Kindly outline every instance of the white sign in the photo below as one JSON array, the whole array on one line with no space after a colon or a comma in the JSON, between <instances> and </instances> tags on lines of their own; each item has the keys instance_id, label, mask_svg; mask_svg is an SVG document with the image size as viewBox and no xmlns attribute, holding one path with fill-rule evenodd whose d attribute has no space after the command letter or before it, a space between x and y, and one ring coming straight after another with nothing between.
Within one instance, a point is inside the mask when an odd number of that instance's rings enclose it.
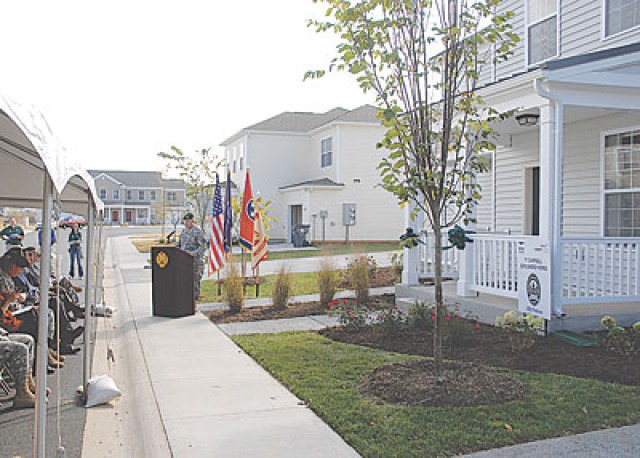
<instances>
[{"instance_id":1,"label":"white sign","mask_svg":"<svg viewBox=\"0 0 640 458\"><path fill-rule=\"evenodd\" d=\"M518 243L518 307L520 312L542 317L549 320L551 316L551 298L550 251L548 243L538 238L532 238Z\"/></svg>"}]
</instances>

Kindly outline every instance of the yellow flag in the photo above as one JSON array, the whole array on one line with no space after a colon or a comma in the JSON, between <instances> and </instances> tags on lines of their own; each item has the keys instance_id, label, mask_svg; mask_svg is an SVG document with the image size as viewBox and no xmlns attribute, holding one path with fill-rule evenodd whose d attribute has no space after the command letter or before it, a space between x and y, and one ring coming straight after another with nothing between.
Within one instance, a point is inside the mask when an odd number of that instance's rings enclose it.
<instances>
[{"instance_id":1,"label":"yellow flag","mask_svg":"<svg viewBox=\"0 0 640 458\"><path fill-rule=\"evenodd\" d=\"M251 266L254 271L262 260L268 260L268 246L264 227L260 211L256 208L254 218L254 229Z\"/></svg>"}]
</instances>

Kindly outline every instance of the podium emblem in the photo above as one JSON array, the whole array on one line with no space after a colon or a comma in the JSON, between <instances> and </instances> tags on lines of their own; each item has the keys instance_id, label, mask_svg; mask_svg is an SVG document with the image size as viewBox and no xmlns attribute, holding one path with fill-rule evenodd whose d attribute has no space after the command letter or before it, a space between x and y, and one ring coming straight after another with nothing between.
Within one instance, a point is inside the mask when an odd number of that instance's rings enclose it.
<instances>
[{"instance_id":1,"label":"podium emblem","mask_svg":"<svg viewBox=\"0 0 640 458\"><path fill-rule=\"evenodd\" d=\"M164 268L168 263L169 262L169 258L168 256L164 251L160 251L156 256L156 263L160 268Z\"/></svg>"}]
</instances>

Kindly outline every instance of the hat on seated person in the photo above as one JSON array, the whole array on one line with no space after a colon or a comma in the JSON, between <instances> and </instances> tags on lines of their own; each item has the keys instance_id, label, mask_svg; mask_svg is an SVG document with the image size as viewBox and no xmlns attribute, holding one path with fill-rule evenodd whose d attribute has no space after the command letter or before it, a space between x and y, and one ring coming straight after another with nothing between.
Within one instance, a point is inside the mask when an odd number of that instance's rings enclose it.
<instances>
[{"instance_id":1,"label":"hat on seated person","mask_svg":"<svg viewBox=\"0 0 640 458\"><path fill-rule=\"evenodd\" d=\"M194 217L193 213L189 212L184 215L183 220L193 220L194 218Z\"/></svg>"},{"instance_id":2,"label":"hat on seated person","mask_svg":"<svg viewBox=\"0 0 640 458\"><path fill-rule=\"evenodd\" d=\"M8 251L1 257L4 258L9 262L19 267L24 268L30 266L26 259L22 254L21 250L13 249Z\"/></svg>"}]
</instances>

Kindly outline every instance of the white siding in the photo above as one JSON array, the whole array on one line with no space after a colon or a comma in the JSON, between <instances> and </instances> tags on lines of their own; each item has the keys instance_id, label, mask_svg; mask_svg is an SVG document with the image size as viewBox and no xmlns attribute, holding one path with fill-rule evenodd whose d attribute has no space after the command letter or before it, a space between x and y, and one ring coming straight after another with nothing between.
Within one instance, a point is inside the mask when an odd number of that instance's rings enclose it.
<instances>
[{"instance_id":1,"label":"white siding","mask_svg":"<svg viewBox=\"0 0 640 458\"><path fill-rule=\"evenodd\" d=\"M565 125L565 135L563 169L563 194L562 233L566 236L600 236L602 228L602 218L601 197L602 193L601 170L601 133L610 130L635 126L639 122L636 114L628 112L611 112L613 114ZM524 133L512 136L512 148L503 148L498 151L496 158L496 231L500 232L510 230L513 235L523 233L525 191L524 186L525 168L539 166L539 157L538 148L539 142L537 129ZM490 220L491 203L489 199L482 199L478 209L479 229L483 229L488 225L485 221ZM484 187L489 180L489 173L479 178ZM545 202L541 202L542 211L546 211ZM486 189L482 194L488 195Z\"/></svg>"},{"instance_id":2,"label":"white siding","mask_svg":"<svg viewBox=\"0 0 640 458\"><path fill-rule=\"evenodd\" d=\"M514 16L511 20L511 24L513 28L513 32L517 34L521 40L515 47L513 55L506 61L498 64L496 74L498 80L509 77L516 73L521 73L526 69L525 54L525 27L524 0L505 0L498 5L499 12L513 11Z\"/></svg>"},{"instance_id":3,"label":"white siding","mask_svg":"<svg viewBox=\"0 0 640 458\"><path fill-rule=\"evenodd\" d=\"M635 27L610 37L603 37L603 0L561 0L559 13L559 58L564 58L640 42L640 27ZM514 53L507 61L499 63L496 70L497 80L504 79L526 70L526 47L525 0L505 0L498 7L500 11L511 11L515 14L511 21L514 31L522 39L515 48ZM486 83L490 78L490 69L487 67L481 76L482 83Z\"/></svg>"},{"instance_id":4,"label":"white siding","mask_svg":"<svg viewBox=\"0 0 640 458\"><path fill-rule=\"evenodd\" d=\"M522 234L524 218L524 195L525 168L539 166L538 139L538 132L536 128L525 133L512 136L512 148L499 148L496 154L496 190L496 225L495 232L509 231L513 234Z\"/></svg>"},{"instance_id":5,"label":"white siding","mask_svg":"<svg viewBox=\"0 0 640 458\"><path fill-rule=\"evenodd\" d=\"M482 198L480 199L476 208L477 230L482 232L494 230L493 225L493 170L491 169L486 172L477 176L477 182L481 187L481 191L480 191Z\"/></svg>"},{"instance_id":6,"label":"white siding","mask_svg":"<svg viewBox=\"0 0 640 458\"><path fill-rule=\"evenodd\" d=\"M602 219L601 196L602 192L601 171L601 132L637 125L639 120L637 114L621 112L566 126L565 141L564 168L563 234L569 236L599 236L602 231Z\"/></svg>"},{"instance_id":7,"label":"white siding","mask_svg":"<svg viewBox=\"0 0 640 458\"><path fill-rule=\"evenodd\" d=\"M272 226L270 236L278 239L286 237L287 221L287 213L279 192L279 187L293 184L310 179L308 153L310 142L308 137L302 136L263 134L251 134L247 139L247 156L250 169L252 189L254 196L260 195L272 202L270 214L278 219L279 223ZM242 191L244 188L246 170L236 172L232 178Z\"/></svg>"},{"instance_id":8,"label":"white siding","mask_svg":"<svg viewBox=\"0 0 640 458\"><path fill-rule=\"evenodd\" d=\"M382 139L383 131L382 127L357 125L339 125L339 157L340 181L344 183L345 187L340 196L338 220L338 225L334 228L337 232L336 236L338 240L344 240L344 226L342 226L342 203L357 203L357 225L350 227L350 240L395 240L402 234L405 225L403 212L394 196L390 193L377 186L381 180L377 167L381 160L388 152L376 149L376 143ZM360 180L359 184L353 180Z\"/></svg>"}]
</instances>

